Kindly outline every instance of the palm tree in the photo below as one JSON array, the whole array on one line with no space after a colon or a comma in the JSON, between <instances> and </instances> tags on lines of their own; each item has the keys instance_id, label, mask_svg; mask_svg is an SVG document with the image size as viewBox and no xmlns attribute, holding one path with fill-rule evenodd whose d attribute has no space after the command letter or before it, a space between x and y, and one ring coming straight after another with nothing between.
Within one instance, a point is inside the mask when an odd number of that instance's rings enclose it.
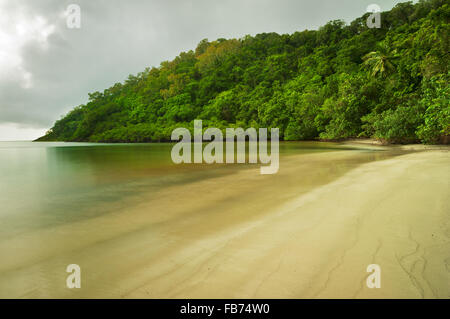
<instances>
[{"instance_id":1,"label":"palm tree","mask_svg":"<svg viewBox=\"0 0 450 319\"><path fill-rule=\"evenodd\" d=\"M363 57L364 62L364 66L371 70L371 76L379 76L384 77L394 72L395 68L394 60L398 58L397 52L396 50L390 51L389 47L385 43L381 43L377 45L377 50L369 53Z\"/></svg>"}]
</instances>

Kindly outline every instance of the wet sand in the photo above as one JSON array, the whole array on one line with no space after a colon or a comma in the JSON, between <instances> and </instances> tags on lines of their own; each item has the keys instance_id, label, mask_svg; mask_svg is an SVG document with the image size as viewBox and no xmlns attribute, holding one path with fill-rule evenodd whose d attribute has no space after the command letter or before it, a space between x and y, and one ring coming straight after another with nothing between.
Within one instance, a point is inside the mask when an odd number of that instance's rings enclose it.
<instances>
[{"instance_id":1,"label":"wet sand","mask_svg":"<svg viewBox=\"0 0 450 319\"><path fill-rule=\"evenodd\" d=\"M390 160L367 164L350 172L332 183L318 188L291 201L261 219L195 244L181 264L174 265L166 275L151 280L126 296L132 297L159 296L201 298L207 297L222 298L234 297L239 298L450 298L450 245L449 168L450 158L448 152L426 152L407 155ZM369 289L366 285L366 266L374 263L379 264L382 272L380 289ZM187 268L180 267L184 262Z\"/></svg>"},{"instance_id":2,"label":"wet sand","mask_svg":"<svg viewBox=\"0 0 450 319\"><path fill-rule=\"evenodd\" d=\"M22 234L0 242L0 253L5 257L0 264L0 297L58 298L450 298L450 209L449 205L450 153L445 150L430 150L397 156L387 156L343 151L287 157L282 160L279 173L271 176L258 174L259 168L244 169L234 174L199 181L186 185L176 185L160 191L138 205L134 204L110 214ZM82 271L82 289L65 288L65 267L71 263L80 264ZM368 264L378 264L381 268L381 289L368 289L365 284Z\"/></svg>"}]
</instances>

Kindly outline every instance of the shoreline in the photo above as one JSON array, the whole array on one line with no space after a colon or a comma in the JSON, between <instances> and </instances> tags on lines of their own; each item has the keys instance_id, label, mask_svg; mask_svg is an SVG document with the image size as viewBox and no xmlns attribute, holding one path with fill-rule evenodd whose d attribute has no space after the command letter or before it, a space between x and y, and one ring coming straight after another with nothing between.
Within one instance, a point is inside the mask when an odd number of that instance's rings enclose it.
<instances>
[{"instance_id":1,"label":"shoreline","mask_svg":"<svg viewBox=\"0 0 450 319\"><path fill-rule=\"evenodd\" d=\"M449 145L445 144L424 144L420 143L410 144L386 144L378 140L374 139L350 139L343 141L343 145L370 146L374 146L382 148L382 147L389 148L394 148L407 151L412 151L433 150L448 150L450 149Z\"/></svg>"},{"instance_id":2,"label":"shoreline","mask_svg":"<svg viewBox=\"0 0 450 319\"><path fill-rule=\"evenodd\" d=\"M10 256L0 268L0 294L32 298L351 298L449 298L448 280L450 265L450 212L448 200L450 173L448 167L450 156L448 151L431 150L393 155L388 152L357 152L340 150L328 153L312 153L285 157L279 174L266 176L257 174L258 168L244 169L233 175L220 176L186 185L177 185L158 192L147 200L110 214L25 234L0 243L0 253ZM65 282L64 266L75 261L82 266L86 288L75 291L65 289L59 282ZM382 289L368 289L364 286L367 265L376 263L382 267Z\"/></svg>"},{"instance_id":3,"label":"shoreline","mask_svg":"<svg viewBox=\"0 0 450 319\"><path fill-rule=\"evenodd\" d=\"M393 147L407 147L420 146L431 147L429 149L435 149L432 147L445 147L449 145L444 143L437 144L411 143L407 143L403 144L395 143L384 142L374 138L346 138L344 139L335 140L319 139L293 140L285 141L287 140L280 140L279 142L291 143L300 142L312 142L329 143L329 142L341 144L350 144L365 145ZM147 142L101 142L79 141L50 140L38 140L41 138L38 138L34 140L26 141L27 142L34 142L45 143L50 142L73 143L82 143L105 144L148 144L171 143L175 144L179 141L166 140ZM21 142L19 141L3 141L6 142ZM205 140L204 143L208 143ZM225 143L226 139L223 140Z\"/></svg>"},{"instance_id":4,"label":"shoreline","mask_svg":"<svg viewBox=\"0 0 450 319\"><path fill-rule=\"evenodd\" d=\"M195 244L209 252L195 257L191 262L191 273L176 268L169 275L151 281L126 296L133 298L322 298L448 298L450 294L448 283L450 264L450 211L448 201L450 170L442 171L450 161L449 152L431 151L405 155L383 161L368 163L354 169L335 181L315 189L283 205L262 219L240 230L232 230L227 239L214 236L208 241ZM382 289L368 289L365 285L367 265L376 263L380 265L382 273Z\"/></svg>"}]
</instances>

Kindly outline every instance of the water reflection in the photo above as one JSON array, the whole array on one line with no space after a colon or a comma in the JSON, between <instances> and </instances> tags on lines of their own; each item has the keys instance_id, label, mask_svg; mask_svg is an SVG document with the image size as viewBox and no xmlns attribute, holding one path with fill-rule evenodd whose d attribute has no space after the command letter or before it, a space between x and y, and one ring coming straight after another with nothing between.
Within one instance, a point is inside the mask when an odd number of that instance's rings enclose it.
<instances>
[{"instance_id":1,"label":"water reflection","mask_svg":"<svg viewBox=\"0 0 450 319\"><path fill-rule=\"evenodd\" d=\"M170 250L180 243L186 243L269 212L276 205L330 182L363 163L385 159L398 155L398 151L376 151L365 148L351 147L334 143L298 142L280 144L280 170L276 175L265 176L259 175L259 165L237 165L173 164L170 157L171 144L143 144L125 145L58 143L0 143L0 257L0 296L71 297L58 282L65 280L64 267L74 259L83 262L85 267L91 267L91 288L84 290L82 296L117 296L124 286L111 284L127 276L131 262L133 267L149 262L164 250Z\"/></svg>"}]
</instances>

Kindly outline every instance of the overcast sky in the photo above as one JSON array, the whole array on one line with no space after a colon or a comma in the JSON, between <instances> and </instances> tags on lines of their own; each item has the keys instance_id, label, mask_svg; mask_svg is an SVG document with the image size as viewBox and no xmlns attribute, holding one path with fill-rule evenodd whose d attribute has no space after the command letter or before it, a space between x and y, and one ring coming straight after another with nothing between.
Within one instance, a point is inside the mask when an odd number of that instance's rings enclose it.
<instances>
[{"instance_id":1,"label":"overcast sky","mask_svg":"<svg viewBox=\"0 0 450 319\"><path fill-rule=\"evenodd\" d=\"M102 91L117 82L122 82L129 75L143 71L145 67L158 66L161 61L172 59L182 51L194 49L199 41L205 38L212 40L219 38L238 38L264 32L290 33L307 29L316 29L330 20L342 19L348 22L364 14L369 4L376 3L385 11L406 0L187 0L95 0L0 0L0 140L29 140L41 136L54 122L75 106L86 103L89 92ZM69 4L78 4L81 9L81 29L67 28L65 12Z\"/></svg>"}]
</instances>

